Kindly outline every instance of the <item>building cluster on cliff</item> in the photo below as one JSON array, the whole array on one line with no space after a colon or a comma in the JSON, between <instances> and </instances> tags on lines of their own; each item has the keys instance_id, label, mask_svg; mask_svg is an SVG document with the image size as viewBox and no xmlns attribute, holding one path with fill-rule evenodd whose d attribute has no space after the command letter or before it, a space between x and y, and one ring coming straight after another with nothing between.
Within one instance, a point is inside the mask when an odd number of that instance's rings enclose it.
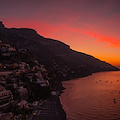
<instances>
[{"instance_id":1,"label":"building cluster on cliff","mask_svg":"<svg viewBox=\"0 0 120 120\"><path fill-rule=\"evenodd\" d=\"M25 116L34 109L35 103L37 101L39 101L47 98L51 93L55 95L56 93L53 88L52 89L50 83L51 81L49 77L48 78L48 73L44 66L44 65L39 64L38 61L37 61L33 59L27 58L28 50L24 49L16 49L13 47L0 41L0 119L12 119L10 120L18 119L18 118L22 119L22 117L27 117ZM26 57L26 59L20 58L23 57L25 55Z\"/></svg>"}]
</instances>

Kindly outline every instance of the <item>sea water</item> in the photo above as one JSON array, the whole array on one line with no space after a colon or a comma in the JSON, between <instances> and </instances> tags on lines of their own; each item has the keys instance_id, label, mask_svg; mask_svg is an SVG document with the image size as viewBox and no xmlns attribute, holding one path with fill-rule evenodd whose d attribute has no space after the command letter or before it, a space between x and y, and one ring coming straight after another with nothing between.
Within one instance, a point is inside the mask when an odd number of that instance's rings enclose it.
<instances>
[{"instance_id":1,"label":"sea water","mask_svg":"<svg viewBox=\"0 0 120 120\"><path fill-rule=\"evenodd\" d=\"M60 98L62 106L65 111L67 115L67 119L70 120L120 120L120 71L114 71L110 72L104 72L94 73L93 75L86 77L76 79L68 81L63 82L63 85L66 89Z\"/></svg>"}]
</instances>

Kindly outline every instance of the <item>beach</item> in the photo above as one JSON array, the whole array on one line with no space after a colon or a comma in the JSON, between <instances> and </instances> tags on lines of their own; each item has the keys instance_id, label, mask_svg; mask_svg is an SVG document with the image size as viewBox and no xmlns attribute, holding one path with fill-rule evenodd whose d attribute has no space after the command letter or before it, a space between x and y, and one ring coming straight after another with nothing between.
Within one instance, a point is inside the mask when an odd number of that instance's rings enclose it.
<instances>
[{"instance_id":1,"label":"beach","mask_svg":"<svg viewBox=\"0 0 120 120\"><path fill-rule=\"evenodd\" d=\"M53 97L55 96L52 97L46 100L42 103L42 105L40 104L36 107L32 113L32 116L28 119L31 120L67 120L66 118L66 114L62 107L61 102L60 104L60 100L58 96Z\"/></svg>"}]
</instances>

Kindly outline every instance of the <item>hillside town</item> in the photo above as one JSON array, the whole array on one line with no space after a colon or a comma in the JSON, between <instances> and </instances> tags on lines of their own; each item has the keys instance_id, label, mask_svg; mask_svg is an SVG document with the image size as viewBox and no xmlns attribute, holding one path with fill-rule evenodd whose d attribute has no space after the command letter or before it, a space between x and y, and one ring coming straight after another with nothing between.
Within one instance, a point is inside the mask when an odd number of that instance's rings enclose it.
<instances>
[{"instance_id":1,"label":"hillside town","mask_svg":"<svg viewBox=\"0 0 120 120\"><path fill-rule=\"evenodd\" d=\"M4 43L0 40L0 120L20 120L32 118L30 117L36 114L33 112L39 104L41 104L51 96L55 96L59 95L59 91L55 88L52 85L51 78L49 78L53 76L49 76L47 71L44 66L44 65L39 64L39 62L33 59L31 56L30 52L26 49L17 49L9 45Z\"/></svg>"}]
</instances>

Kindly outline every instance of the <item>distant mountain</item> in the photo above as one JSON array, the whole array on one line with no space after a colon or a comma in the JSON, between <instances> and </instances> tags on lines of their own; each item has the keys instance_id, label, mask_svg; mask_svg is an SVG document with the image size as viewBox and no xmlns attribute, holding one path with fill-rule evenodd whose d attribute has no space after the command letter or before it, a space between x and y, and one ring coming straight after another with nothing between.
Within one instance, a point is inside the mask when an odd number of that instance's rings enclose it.
<instances>
[{"instance_id":1,"label":"distant mountain","mask_svg":"<svg viewBox=\"0 0 120 120\"><path fill-rule=\"evenodd\" d=\"M71 49L70 50L70 46L65 44L64 43L57 40L49 39L50 38L45 38L39 35L35 30L26 28L6 28L0 21L0 39L4 42L8 43L11 45L15 46L16 48L20 48L29 49L32 53L33 54L35 59L37 59L40 63L44 64L49 71L52 71L57 74L55 75L61 79L72 79L72 78L85 76L95 72L104 71L114 71L119 69L111 65L110 64L95 58L94 57L87 54L75 51Z\"/></svg>"}]
</instances>

